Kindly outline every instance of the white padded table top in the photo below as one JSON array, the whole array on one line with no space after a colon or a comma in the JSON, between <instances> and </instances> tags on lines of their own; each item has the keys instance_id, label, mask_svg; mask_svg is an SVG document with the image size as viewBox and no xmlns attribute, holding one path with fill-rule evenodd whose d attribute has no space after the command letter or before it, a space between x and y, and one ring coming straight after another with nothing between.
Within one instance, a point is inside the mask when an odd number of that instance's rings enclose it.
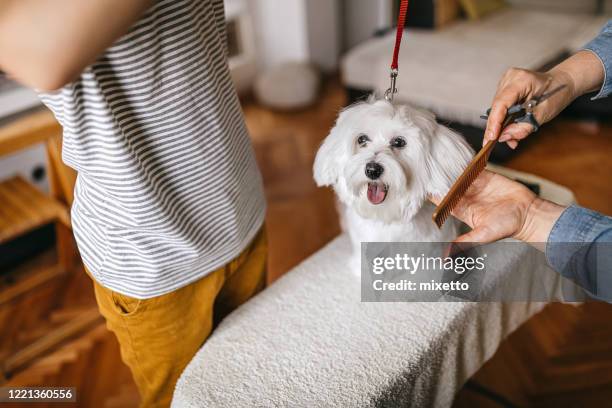
<instances>
[{"instance_id":1,"label":"white padded table top","mask_svg":"<svg viewBox=\"0 0 612 408\"><path fill-rule=\"evenodd\" d=\"M345 268L350 249L347 236L340 236L258 296L224 320L186 369L176 386L173 407L344 407L371 406L385 402L394 404L386 406L449 406L458 388L494 353L502 339L543 307L542 303L503 304L499 303L359 303L359 283Z\"/></svg>"},{"instance_id":2,"label":"white padded table top","mask_svg":"<svg viewBox=\"0 0 612 408\"><path fill-rule=\"evenodd\" d=\"M185 370L176 386L173 407L275 407L450 406L456 392L494 353L503 339L531 316L543 308L544 303L532 301L508 303L443 302L435 303L360 303L360 280L346 268L350 247L348 237L341 235L226 318L215 331ZM531 279L544 277L529 258L514 252L498 259L505 269L513 270L520 264L525 272L520 279L528 286ZM545 195L563 204L573 202L573 195L565 189L530 175L530 181L541 182ZM523 175L502 169L507 175Z\"/></svg>"},{"instance_id":3,"label":"white padded table top","mask_svg":"<svg viewBox=\"0 0 612 408\"><path fill-rule=\"evenodd\" d=\"M508 8L476 21L462 21L440 30L407 29L403 38L399 60L398 93L396 97L399 101L412 103L432 111L444 119L484 128L484 121L478 118L490 105L499 80L507 68L514 67L536 69L556 59L565 51L572 51L581 46L603 23L605 18L579 14L556 13L517 8ZM389 86L389 67L396 32L392 32L383 37L371 39L350 50L343 59L341 64L342 80L345 85L363 89L372 89L382 94Z\"/></svg>"}]
</instances>

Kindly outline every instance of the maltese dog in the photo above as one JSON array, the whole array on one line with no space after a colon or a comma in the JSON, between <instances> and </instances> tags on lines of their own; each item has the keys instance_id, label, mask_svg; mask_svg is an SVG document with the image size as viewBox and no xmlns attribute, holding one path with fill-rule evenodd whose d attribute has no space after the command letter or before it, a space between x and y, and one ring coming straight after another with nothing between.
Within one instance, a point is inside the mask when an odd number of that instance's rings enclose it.
<instances>
[{"instance_id":1,"label":"maltese dog","mask_svg":"<svg viewBox=\"0 0 612 408\"><path fill-rule=\"evenodd\" d=\"M342 227L350 235L355 261L359 263L361 242L451 242L457 235L457 221L451 217L440 230L432 221L433 205L427 200L428 196L444 196L472 158L473 152L463 138L449 129L437 123L433 114L410 106L393 104L385 100L370 100L355 104L342 111L330 133L321 145L314 162L314 177L318 186L333 186L339 200Z\"/></svg>"}]
</instances>

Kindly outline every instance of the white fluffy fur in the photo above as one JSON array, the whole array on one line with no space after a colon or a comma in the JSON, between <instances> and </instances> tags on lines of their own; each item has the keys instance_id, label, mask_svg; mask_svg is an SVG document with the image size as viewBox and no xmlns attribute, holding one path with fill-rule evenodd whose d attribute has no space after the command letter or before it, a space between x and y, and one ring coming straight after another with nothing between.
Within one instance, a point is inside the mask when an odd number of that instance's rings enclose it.
<instances>
[{"instance_id":1,"label":"white fluffy fur","mask_svg":"<svg viewBox=\"0 0 612 408\"><path fill-rule=\"evenodd\" d=\"M443 196L471 159L473 152L462 137L436 122L433 114L405 105L395 105L384 100L370 100L350 106L341 112L334 127L319 149L314 164L314 178L319 186L332 186L340 200L342 225L351 238L354 254L359 255L361 242L414 242L451 241L457 236L456 223L452 218L439 230L431 219L434 206L427 201L427 195ZM367 187L369 180L364 172L366 164L373 161L379 163L385 168L379 180L388 186L387 196L381 204L373 205L367 198ZM396 136L403 136L407 145L401 149L391 147L390 142ZM364 133L372 140L363 147L357 143L357 138Z\"/></svg>"}]
</instances>

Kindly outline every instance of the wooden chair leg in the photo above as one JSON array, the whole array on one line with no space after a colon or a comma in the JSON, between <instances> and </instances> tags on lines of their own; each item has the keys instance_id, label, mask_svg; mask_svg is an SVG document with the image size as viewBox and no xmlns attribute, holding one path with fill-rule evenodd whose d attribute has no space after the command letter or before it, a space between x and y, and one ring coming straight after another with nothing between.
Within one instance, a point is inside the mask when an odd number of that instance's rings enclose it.
<instances>
[{"instance_id":1,"label":"wooden chair leg","mask_svg":"<svg viewBox=\"0 0 612 408\"><path fill-rule=\"evenodd\" d=\"M56 243L58 258L58 263L68 272L72 272L76 266L78 258L77 253L77 249L73 237L72 230L62 223L58 221L55 225L56 239Z\"/></svg>"},{"instance_id":2,"label":"wooden chair leg","mask_svg":"<svg viewBox=\"0 0 612 408\"><path fill-rule=\"evenodd\" d=\"M46 146L49 163L48 169L52 195L57 199L69 207L71 206L74 198L73 193L76 180L76 172L64 164L61 159L61 136L49 139Z\"/></svg>"},{"instance_id":3,"label":"wooden chair leg","mask_svg":"<svg viewBox=\"0 0 612 408\"><path fill-rule=\"evenodd\" d=\"M64 204L69 208L72 204L73 200L73 192L76 179L76 172L65 165L61 159L61 133L56 136L49 139L46 144L46 148L48 160L48 171L51 193L56 199ZM56 223L56 233L58 256L59 263L68 271L72 271L78 258L76 246L74 242L68 218Z\"/></svg>"}]
</instances>

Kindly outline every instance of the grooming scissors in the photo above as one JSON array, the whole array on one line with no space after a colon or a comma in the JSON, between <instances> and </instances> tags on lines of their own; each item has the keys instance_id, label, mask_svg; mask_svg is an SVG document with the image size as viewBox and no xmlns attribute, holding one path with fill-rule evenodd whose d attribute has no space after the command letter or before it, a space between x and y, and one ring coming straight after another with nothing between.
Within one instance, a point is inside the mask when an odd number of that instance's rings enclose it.
<instances>
[{"instance_id":1,"label":"grooming scissors","mask_svg":"<svg viewBox=\"0 0 612 408\"><path fill-rule=\"evenodd\" d=\"M535 132L539 129L540 125L535 118L533 112L536 106L544 101L565 87L567 85L560 85L550 91L544 93L537 97L534 97L522 103L518 103L511 106L507 111L506 123L527 123L532 125L534 129L533 132ZM486 112L486 114L479 116L483 119L488 119L491 109L490 107Z\"/></svg>"}]
</instances>

